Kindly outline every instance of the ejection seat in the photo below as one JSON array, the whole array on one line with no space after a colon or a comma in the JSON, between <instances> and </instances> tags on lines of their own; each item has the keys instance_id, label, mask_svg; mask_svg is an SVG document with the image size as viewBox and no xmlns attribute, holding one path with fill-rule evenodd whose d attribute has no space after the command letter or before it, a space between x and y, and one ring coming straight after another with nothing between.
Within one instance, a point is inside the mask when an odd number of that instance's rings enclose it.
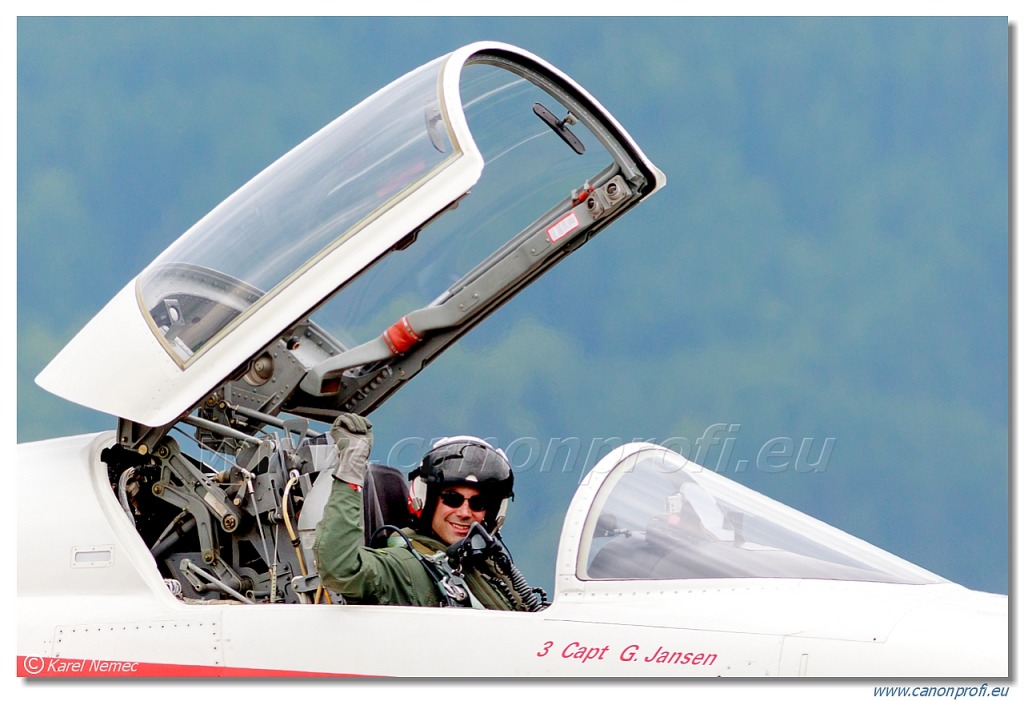
<instances>
[{"instance_id":1,"label":"ejection seat","mask_svg":"<svg viewBox=\"0 0 1024 701\"><path fill-rule=\"evenodd\" d=\"M370 463L367 468L362 494L363 498L364 543L370 545L370 539L381 526L389 525L401 528L410 525L407 484L403 475L398 469L382 464ZM311 492L307 497L298 518L298 529L306 561L312 563L315 559L312 548L315 541L316 529L323 516L324 509L335 480L327 471L320 472ZM383 532L380 539L371 546L378 547L386 546L387 535Z\"/></svg>"},{"instance_id":2,"label":"ejection seat","mask_svg":"<svg viewBox=\"0 0 1024 701\"><path fill-rule=\"evenodd\" d=\"M411 525L408 504L408 484L402 473L394 467L377 463L369 463L363 487L363 513L365 544L371 547L384 547L389 536L388 532L377 533L381 527L386 525L401 528Z\"/></svg>"}]
</instances>

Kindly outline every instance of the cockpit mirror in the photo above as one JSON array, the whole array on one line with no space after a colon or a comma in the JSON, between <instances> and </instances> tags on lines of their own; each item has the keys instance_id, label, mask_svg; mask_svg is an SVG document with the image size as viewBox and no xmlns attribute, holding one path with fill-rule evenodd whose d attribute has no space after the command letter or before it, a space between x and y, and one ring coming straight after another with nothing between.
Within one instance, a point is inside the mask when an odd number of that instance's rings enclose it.
<instances>
[{"instance_id":1,"label":"cockpit mirror","mask_svg":"<svg viewBox=\"0 0 1024 701\"><path fill-rule=\"evenodd\" d=\"M595 537L612 537L618 535L624 535L630 538L631 532L627 529L619 528L617 517L614 513L603 512L598 518L595 533Z\"/></svg>"},{"instance_id":2,"label":"cockpit mirror","mask_svg":"<svg viewBox=\"0 0 1024 701\"><path fill-rule=\"evenodd\" d=\"M560 120L549 110L539 103L535 103L533 107L534 113L539 117L567 144L578 154L583 155L586 150L584 145L570 130L566 125L575 123L575 117L569 112L564 119Z\"/></svg>"},{"instance_id":3,"label":"cockpit mirror","mask_svg":"<svg viewBox=\"0 0 1024 701\"><path fill-rule=\"evenodd\" d=\"M436 102L428 102L425 107L424 112L425 127L430 141L433 147L440 153L445 153L447 149L444 138L442 137L441 130L443 123L443 118Z\"/></svg>"}]
</instances>

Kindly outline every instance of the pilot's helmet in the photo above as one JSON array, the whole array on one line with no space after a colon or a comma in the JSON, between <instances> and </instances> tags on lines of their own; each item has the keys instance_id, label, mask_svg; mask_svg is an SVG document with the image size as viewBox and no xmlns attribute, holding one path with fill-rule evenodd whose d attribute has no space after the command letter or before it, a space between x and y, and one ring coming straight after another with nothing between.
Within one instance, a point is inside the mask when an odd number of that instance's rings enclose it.
<instances>
[{"instance_id":1,"label":"pilot's helmet","mask_svg":"<svg viewBox=\"0 0 1024 701\"><path fill-rule=\"evenodd\" d=\"M508 504L513 498L513 474L508 460L503 451L492 446L482 439L469 436L458 436L439 440L423 457L419 466L410 473L410 506L416 530L420 532L429 532L437 498L443 486L472 486L492 502L487 509L483 524L491 532L503 524Z\"/></svg>"}]
</instances>

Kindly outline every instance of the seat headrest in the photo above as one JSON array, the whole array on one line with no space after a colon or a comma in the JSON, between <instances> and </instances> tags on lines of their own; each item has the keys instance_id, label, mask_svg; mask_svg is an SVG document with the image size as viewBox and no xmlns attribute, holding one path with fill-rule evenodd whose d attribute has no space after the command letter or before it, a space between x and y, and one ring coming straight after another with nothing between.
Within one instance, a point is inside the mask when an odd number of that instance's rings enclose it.
<instances>
[{"instance_id":1,"label":"seat headrest","mask_svg":"<svg viewBox=\"0 0 1024 701\"><path fill-rule=\"evenodd\" d=\"M386 543L388 535L384 535L380 542L370 543L372 536L381 526L388 525L403 528L410 525L410 517L408 505L408 485L402 473L395 468L383 464L369 463L363 487L363 514L365 543L371 547L383 547Z\"/></svg>"}]
</instances>

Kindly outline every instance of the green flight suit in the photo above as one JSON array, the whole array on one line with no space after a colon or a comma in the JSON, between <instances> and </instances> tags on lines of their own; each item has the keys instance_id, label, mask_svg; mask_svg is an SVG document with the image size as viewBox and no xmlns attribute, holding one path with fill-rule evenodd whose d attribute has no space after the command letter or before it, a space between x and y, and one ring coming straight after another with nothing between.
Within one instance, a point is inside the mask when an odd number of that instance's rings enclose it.
<instances>
[{"instance_id":1,"label":"green flight suit","mask_svg":"<svg viewBox=\"0 0 1024 701\"><path fill-rule=\"evenodd\" d=\"M405 545L374 549L364 546L362 510L362 495L347 483L335 480L320 523L313 548L317 570L325 588L341 594L349 603L424 606L441 606L442 596L437 585L417 557ZM475 570L463 575L470 593L487 609L511 610L514 606L488 579L504 582L508 591L513 591L507 578L490 567L485 574ZM444 550L447 546L439 540L404 529L421 553L430 555Z\"/></svg>"}]
</instances>

